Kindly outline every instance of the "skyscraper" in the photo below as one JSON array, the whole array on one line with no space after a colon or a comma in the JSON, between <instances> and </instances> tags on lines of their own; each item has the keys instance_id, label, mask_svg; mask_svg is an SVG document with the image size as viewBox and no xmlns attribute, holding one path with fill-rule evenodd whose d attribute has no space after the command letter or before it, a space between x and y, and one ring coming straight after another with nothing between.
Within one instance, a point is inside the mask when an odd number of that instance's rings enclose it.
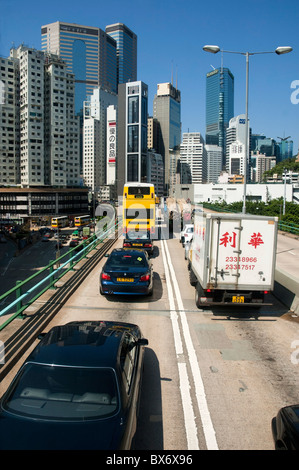
<instances>
[{"instance_id":1,"label":"skyscraper","mask_svg":"<svg viewBox=\"0 0 299 470\"><path fill-rule=\"evenodd\" d=\"M163 84L158 84L157 93L154 98L153 109L153 117L159 121L160 125L162 140L162 148L156 150L162 155L164 162L164 183L166 192L168 191L172 175L170 174L172 166L170 164L170 152L179 148L181 141L181 104L180 106L181 98L180 91L170 83L161 83Z\"/></svg>"},{"instance_id":2,"label":"skyscraper","mask_svg":"<svg viewBox=\"0 0 299 470\"><path fill-rule=\"evenodd\" d=\"M206 78L206 144L219 145L223 150L223 165L225 165L225 150L226 146L225 137L225 131L229 124L229 120L234 116L234 77L228 68L220 68L207 73Z\"/></svg>"},{"instance_id":3,"label":"skyscraper","mask_svg":"<svg viewBox=\"0 0 299 470\"><path fill-rule=\"evenodd\" d=\"M116 42L117 46L117 84L135 81L137 80L137 38L136 34L131 31L127 26L122 23L117 23L106 26L105 30L107 34L113 38Z\"/></svg>"},{"instance_id":4,"label":"skyscraper","mask_svg":"<svg viewBox=\"0 0 299 470\"><path fill-rule=\"evenodd\" d=\"M97 27L90 27L57 21L57 22L42 26L41 31L42 50L56 54L67 63L68 70L75 74L76 92L76 105L75 109L77 114L83 110L83 102L91 95L94 88L101 86L106 90L112 92L117 93L117 68L116 41L109 35Z\"/></svg>"},{"instance_id":5,"label":"skyscraper","mask_svg":"<svg viewBox=\"0 0 299 470\"><path fill-rule=\"evenodd\" d=\"M197 132L192 132L190 133L183 133L183 138L182 142L180 146L180 156L182 165L188 164L190 168L192 177L192 184L206 182L206 152L204 140L201 134Z\"/></svg>"},{"instance_id":6,"label":"skyscraper","mask_svg":"<svg viewBox=\"0 0 299 470\"><path fill-rule=\"evenodd\" d=\"M226 132L226 154L227 160L226 165L229 175L244 175L245 169L245 156L246 134L246 118L245 114L243 114L232 118L229 122L229 126ZM250 157L251 153L250 138L251 130L249 126L249 119L248 122L248 127L247 144L248 148L247 163L247 170L250 166ZM247 178L249 178L249 173L250 172L246 171Z\"/></svg>"},{"instance_id":7,"label":"skyscraper","mask_svg":"<svg viewBox=\"0 0 299 470\"><path fill-rule=\"evenodd\" d=\"M140 81L120 84L118 88L118 142L117 177L117 187L118 195L122 195L123 191L123 187L126 182L147 182L147 135L148 91L148 86Z\"/></svg>"}]
</instances>

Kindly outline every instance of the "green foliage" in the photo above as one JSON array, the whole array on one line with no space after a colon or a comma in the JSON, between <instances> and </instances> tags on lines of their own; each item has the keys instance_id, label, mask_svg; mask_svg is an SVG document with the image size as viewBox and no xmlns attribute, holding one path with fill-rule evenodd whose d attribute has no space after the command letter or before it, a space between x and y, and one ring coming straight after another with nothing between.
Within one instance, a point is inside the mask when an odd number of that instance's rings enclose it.
<instances>
[{"instance_id":1,"label":"green foliage","mask_svg":"<svg viewBox=\"0 0 299 470\"><path fill-rule=\"evenodd\" d=\"M277 216L281 222L288 224L294 224L299 226L299 205L291 202L286 201L285 211L285 215L283 215L283 198L269 200L268 204L262 201L258 202L246 201L246 213L255 215L272 216ZM242 212L243 202L236 202L229 204L225 202L215 204L203 204L205 206L218 211L233 212Z\"/></svg>"},{"instance_id":2,"label":"green foliage","mask_svg":"<svg viewBox=\"0 0 299 470\"><path fill-rule=\"evenodd\" d=\"M295 160L297 159L295 158L290 158L284 160L280 162L274 167L271 170L264 172L263 177L264 182L268 177L270 177L274 175L274 174L283 175L285 168L287 171L290 170L294 172L299 172L299 162Z\"/></svg>"}]
</instances>

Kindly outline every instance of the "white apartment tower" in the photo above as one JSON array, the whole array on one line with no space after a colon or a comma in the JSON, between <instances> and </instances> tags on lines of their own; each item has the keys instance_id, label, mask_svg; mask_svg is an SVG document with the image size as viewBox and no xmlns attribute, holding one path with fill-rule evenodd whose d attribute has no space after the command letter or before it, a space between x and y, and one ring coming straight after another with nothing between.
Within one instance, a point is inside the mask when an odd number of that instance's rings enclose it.
<instances>
[{"instance_id":1,"label":"white apartment tower","mask_svg":"<svg viewBox=\"0 0 299 470\"><path fill-rule=\"evenodd\" d=\"M44 104L44 54L40 51L19 45L18 49L11 49L10 53L11 57L17 59L19 63L20 111L19 117L20 133L20 182L22 186L40 186L45 184L45 179L44 168L45 164L44 151L44 117L45 113Z\"/></svg>"},{"instance_id":2,"label":"white apartment tower","mask_svg":"<svg viewBox=\"0 0 299 470\"><path fill-rule=\"evenodd\" d=\"M1 107L10 105L7 137L9 141L9 147L10 155L15 164L15 172L14 183L26 187L50 185L59 187L76 186L80 184L79 162L79 121L74 116L74 78L72 74L66 73L66 64L56 56L20 45L17 49L11 49L10 56L6 61L9 66L6 71L4 82L9 84L7 99ZM0 115L0 128L6 122L5 113ZM10 143L13 132L15 137L14 149ZM14 67L15 84L13 86L11 71ZM0 176L5 176L4 166ZM7 178L5 184L13 181Z\"/></svg>"},{"instance_id":3,"label":"white apartment tower","mask_svg":"<svg viewBox=\"0 0 299 470\"><path fill-rule=\"evenodd\" d=\"M74 100L75 94L74 75L67 72L65 64L56 56L47 54L45 58L45 106L47 110L45 117L45 183L54 186L75 186L79 184L80 165L79 146L79 118L75 116L75 107Z\"/></svg>"},{"instance_id":4,"label":"white apartment tower","mask_svg":"<svg viewBox=\"0 0 299 470\"><path fill-rule=\"evenodd\" d=\"M19 147L20 143L19 132L19 126L14 125L18 121L19 111L19 70L18 61L12 58L0 58L0 150L0 184L15 185L19 180Z\"/></svg>"},{"instance_id":5,"label":"white apartment tower","mask_svg":"<svg viewBox=\"0 0 299 470\"><path fill-rule=\"evenodd\" d=\"M108 174L107 161L109 164L109 158L107 158L107 109L112 105L116 113L118 99L116 94L107 91L99 87L94 90L92 95L89 100L84 102L83 125L83 176L85 184L94 192L99 190L101 186L105 186ZM110 157L110 162L115 167L115 157L113 163ZM111 184L111 176L109 172L109 184ZM114 123L116 123L116 115L115 118Z\"/></svg>"},{"instance_id":6,"label":"white apartment tower","mask_svg":"<svg viewBox=\"0 0 299 470\"><path fill-rule=\"evenodd\" d=\"M206 181L207 174L206 163L206 154L205 143L203 138L201 134L197 132L192 132L190 133L183 133L183 138L182 142L180 146L180 152L181 164L188 164L190 168L192 179L192 184L198 183L202 183Z\"/></svg>"}]
</instances>

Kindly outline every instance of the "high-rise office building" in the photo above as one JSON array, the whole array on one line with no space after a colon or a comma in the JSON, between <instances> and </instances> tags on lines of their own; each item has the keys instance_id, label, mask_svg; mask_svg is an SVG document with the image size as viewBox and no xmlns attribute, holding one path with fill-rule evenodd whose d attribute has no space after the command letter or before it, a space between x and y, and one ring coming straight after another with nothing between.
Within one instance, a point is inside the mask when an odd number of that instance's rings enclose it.
<instances>
[{"instance_id":1,"label":"high-rise office building","mask_svg":"<svg viewBox=\"0 0 299 470\"><path fill-rule=\"evenodd\" d=\"M232 118L229 122L229 126L226 131L226 167L229 175L244 175L245 169L245 155L246 133L246 118L245 114L242 114ZM247 150L247 164L246 175L248 180L250 176L248 170L250 167L250 154L251 156L250 137L251 131L249 125L249 119L248 121Z\"/></svg>"},{"instance_id":2,"label":"high-rise office building","mask_svg":"<svg viewBox=\"0 0 299 470\"><path fill-rule=\"evenodd\" d=\"M192 184L201 183L206 182L206 152L204 140L202 136L199 132L190 132L188 133L183 133L183 138L182 142L180 146L180 157L181 165L188 164L190 168L192 180Z\"/></svg>"},{"instance_id":3,"label":"high-rise office building","mask_svg":"<svg viewBox=\"0 0 299 470\"><path fill-rule=\"evenodd\" d=\"M228 127L230 119L234 116L234 76L228 68L220 68L207 73L206 78L206 144L211 144L220 146L223 150L223 165L225 165L225 153L226 145L225 138L226 128Z\"/></svg>"},{"instance_id":4,"label":"high-rise office building","mask_svg":"<svg viewBox=\"0 0 299 470\"><path fill-rule=\"evenodd\" d=\"M222 148L216 145L205 145L206 153L206 183L217 183L222 170L222 154L223 156Z\"/></svg>"},{"instance_id":5,"label":"high-rise office building","mask_svg":"<svg viewBox=\"0 0 299 470\"><path fill-rule=\"evenodd\" d=\"M118 143L117 178L117 192L120 197L123 193L123 187L126 182L147 182L147 135L148 91L148 86L140 81L119 84L118 91Z\"/></svg>"},{"instance_id":6,"label":"high-rise office building","mask_svg":"<svg viewBox=\"0 0 299 470\"><path fill-rule=\"evenodd\" d=\"M157 93L154 98L153 109L153 117L159 121L160 125L162 141L162 148L156 150L162 154L164 166L164 184L166 193L168 193L170 182L172 169L175 165L171 164L170 153L173 157L173 151L179 148L181 141L181 95L179 90L170 83L161 83L163 84L158 84Z\"/></svg>"},{"instance_id":7,"label":"high-rise office building","mask_svg":"<svg viewBox=\"0 0 299 470\"><path fill-rule=\"evenodd\" d=\"M92 93L94 88L101 86L105 89L112 92L117 93L117 66L116 41L109 35L98 27L91 27L57 21L57 22L42 26L41 33L42 50L56 54L66 62L69 71L75 74L76 92L76 113L79 114L83 109L83 103Z\"/></svg>"},{"instance_id":8,"label":"high-rise office building","mask_svg":"<svg viewBox=\"0 0 299 470\"><path fill-rule=\"evenodd\" d=\"M127 26L122 23L117 23L106 26L105 30L107 34L113 38L116 42L117 46L117 83L120 84L128 82L132 82L137 80L137 37L135 33L130 30Z\"/></svg>"}]
</instances>

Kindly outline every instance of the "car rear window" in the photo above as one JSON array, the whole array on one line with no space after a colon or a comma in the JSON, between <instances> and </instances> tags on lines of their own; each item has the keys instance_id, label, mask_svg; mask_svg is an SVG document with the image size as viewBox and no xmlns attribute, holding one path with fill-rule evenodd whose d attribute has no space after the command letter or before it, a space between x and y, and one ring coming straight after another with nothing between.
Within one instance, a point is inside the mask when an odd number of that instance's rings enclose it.
<instances>
[{"instance_id":1,"label":"car rear window","mask_svg":"<svg viewBox=\"0 0 299 470\"><path fill-rule=\"evenodd\" d=\"M145 254L141 252L133 253L127 252L129 253L112 253L108 259L107 262L107 266L110 267L121 267L126 266L145 267L149 264L148 263L144 255Z\"/></svg>"},{"instance_id":2,"label":"car rear window","mask_svg":"<svg viewBox=\"0 0 299 470\"><path fill-rule=\"evenodd\" d=\"M103 368L86 368L44 365L31 363L26 365L17 382L3 404L4 409L14 414L35 418L51 420L86 420L111 416L118 410L118 399L116 377L113 369Z\"/></svg>"},{"instance_id":3,"label":"car rear window","mask_svg":"<svg viewBox=\"0 0 299 470\"><path fill-rule=\"evenodd\" d=\"M140 239L145 240L150 239L148 232L128 231L126 238L131 239Z\"/></svg>"}]
</instances>

